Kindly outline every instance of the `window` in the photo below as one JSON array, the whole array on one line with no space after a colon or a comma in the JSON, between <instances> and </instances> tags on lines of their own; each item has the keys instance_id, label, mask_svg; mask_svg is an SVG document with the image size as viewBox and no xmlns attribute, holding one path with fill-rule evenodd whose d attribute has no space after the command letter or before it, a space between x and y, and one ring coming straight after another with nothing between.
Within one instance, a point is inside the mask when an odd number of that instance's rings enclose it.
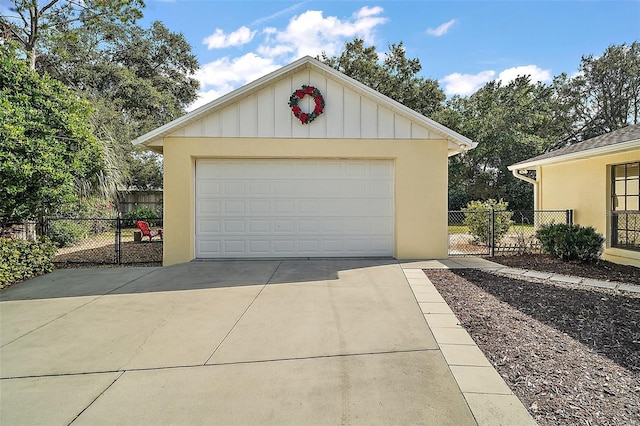
<instances>
[{"instance_id":1,"label":"window","mask_svg":"<svg viewBox=\"0 0 640 426\"><path fill-rule=\"evenodd\" d=\"M611 200L612 222L612 231L611 246L614 247L640 251L640 161L629 163L616 165L612 166L611 175Z\"/></svg>"}]
</instances>

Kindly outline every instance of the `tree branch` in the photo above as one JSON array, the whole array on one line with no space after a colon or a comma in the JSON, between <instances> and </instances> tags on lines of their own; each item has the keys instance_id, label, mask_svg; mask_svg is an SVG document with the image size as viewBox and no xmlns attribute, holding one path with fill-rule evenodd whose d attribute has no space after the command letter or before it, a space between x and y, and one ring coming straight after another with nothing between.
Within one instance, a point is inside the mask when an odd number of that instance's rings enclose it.
<instances>
[{"instance_id":1,"label":"tree branch","mask_svg":"<svg viewBox=\"0 0 640 426\"><path fill-rule=\"evenodd\" d=\"M45 11L52 7L53 5L59 1L60 0L51 0L48 4L43 7L38 13L38 18L39 18L43 15Z\"/></svg>"}]
</instances>

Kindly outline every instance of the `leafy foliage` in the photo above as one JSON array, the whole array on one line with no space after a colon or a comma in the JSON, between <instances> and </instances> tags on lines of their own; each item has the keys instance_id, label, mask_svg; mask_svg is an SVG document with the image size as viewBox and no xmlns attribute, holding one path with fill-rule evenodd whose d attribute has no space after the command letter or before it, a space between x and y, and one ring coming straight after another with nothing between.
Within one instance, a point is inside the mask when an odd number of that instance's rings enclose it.
<instances>
[{"instance_id":1,"label":"leafy foliage","mask_svg":"<svg viewBox=\"0 0 640 426\"><path fill-rule=\"evenodd\" d=\"M88 103L79 99L64 86L46 75L41 76L30 70L18 57L9 44L0 45L0 216L11 219L23 219L36 218L55 211L60 205L77 200L81 190L76 183L95 179L101 170L102 150L87 123L91 110Z\"/></svg>"},{"instance_id":2,"label":"leafy foliage","mask_svg":"<svg viewBox=\"0 0 640 426\"><path fill-rule=\"evenodd\" d=\"M543 252L550 254L565 260L580 260L586 262L593 262L598 260L602 250L604 239L602 235L596 232L593 227L583 227L579 225L557 224L551 225L544 225L536 232L536 236L541 242Z\"/></svg>"},{"instance_id":3,"label":"leafy foliage","mask_svg":"<svg viewBox=\"0 0 640 426\"><path fill-rule=\"evenodd\" d=\"M565 137L555 142L550 148L555 149L625 127L630 124L640 124L640 42L636 41L630 44L610 45L601 56L588 55L582 57L577 76L569 77L565 72L554 78L553 87L559 102L558 114L565 125Z\"/></svg>"},{"instance_id":4,"label":"leafy foliage","mask_svg":"<svg viewBox=\"0 0 640 426\"><path fill-rule=\"evenodd\" d=\"M419 60L407 58L402 43L390 45L388 53L382 62L374 46L365 46L363 40L357 38L346 44L342 53L335 57L320 56L323 62L378 91L468 137L478 143L477 149L449 158L449 208L455 210L463 208L471 199L506 199L514 210L532 209L533 203L533 190L531 185L513 177L507 166L557 148L638 122L640 110L640 42L611 46L600 56L583 56L577 76L558 75L551 84L532 82L530 76L521 76L510 82L492 81L468 97L455 96L447 100L435 80L419 77L422 67Z\"/></svg>"},{"instance_id":5,"label":"leafy foliage","mask_svg":"<svg viewBox=\"0 0 640 426\"><path fill-rule=\"evenodd\" d=\"M99 25L75 28L62 25L55 28L61 36L43 41L44 49L37 63L37 69L45 71L75 90L80 95L90 100L95 109L91 119L96 135L104 147L107 164L102 180L104 192L113 195L117 189L127 188L144 189L157 189L162 187L162 170L159 155L132 147L131 140L182 115L186 107L196 99L199 84L192 74L198 69L198 63L183 35L170 32L161 22L154 22L148 30L132 23L103 22Z\"/></svg>"},{"instance_id":6,"label":"leafy foliage","mask_svg":"<svg viewBox=\"0 0 640 426\"><path fill-rule=\"evenodd\" d=\"M383 94L424 115L429 116L441 109L445 96L437 81L418 76L422 68L419 58L408 59L402 42L389 45L389 51L381 65L375 46L365 47L362 39L355 38L352 42L347 42L343 51L339 56L329 57L323 53L319 60Z\"/></svg>"},{"instance_id":7,"label":"leafy foliage","mask_svg":"<svg viewBox=\"0 0 640 426\"><path fill-rule=\"evenodd\" d=\"M136 208L126 213L123 217L123 226L128 227L135 227L137 221L142 220L148 222L151 226L155 226L159 217L157 213L152 209L146 206L136 206Z\"/></svg>"},{"instance_id":8,"label":"leafy foliage","mask_svg":"<svg viewBox=\"0 0 640 426\"><path fill-rule=\"evenodd\" d=\"M0 238L0 288L49 272L53 271L53 264L51 260L57 249L55 245L50 241L46 239L42 239L38 241L31 241L15 239Z\"/></svg>"},{"instance_id":9,"label":"leafy foliage","mask_svg":"<svg viewBox=\"0 0 640 426\"><path fill-rule=\"evenodd\" d=\"M495 241L499 241L506 234L513 223L512 218L513 212L507 211L508 203L502 200L498 201L492 199L484 201L471 201L463 211L465 216L464 225L468 227L470 234L474 237L474 241L483 244L488 244L491 233L491 228L493 225L493 233ZM493 214L493 224L491 219Z\"/></svg>"},{"instance_id":10,"label":"leafy foliage","mask_svg":"<svg viewBox=\"0 0 640 426\"><path fill-rule=\"evenodd\" d=\"M507 166L542 153L552 141L556 140L563 130L556 125L554 111L555 105L553 89L541 83L532 83L529 77L519 77L505 86L499 81L490 82L468 98L454 97L448 101L444 110L437 114L434 119L477 142L478 146L475 149L449 159L449 176L450 188L455 189L455 197L450 194L450 208L456 209L464 199L463 194L468 199L507 199L514 209L530 209L533 204L533 195L529 184L513 178Z\"/></svg>"},{"instance_id":11,"label":"leafy foliage","mask_svg":"<svg viewBox=\"0 0 640 426\"><path fill-rule=\"evenodd\" d=\"M38 0L13 0L12 12L16 15L0 15L0 26L11 35L12 39L21 44L28 57L31 69L35 69L35 65L42 39L59 36L54 28L60 25L83 25L87 27L92 27L104 22L130 22L142 17L143 0L87 0L80 2L65 0L48 0L39 4Z\"/></svg>"},{"instance_id":12,"label":"leafy foliage","mask_svg":"<svg viewBox=\"0 0 640 426\"><path fill-rule=\"evenodd\" d=\"M77 242L87 237L88 232L85 226L72 220L61 220L57 219L50 222L47 236L59 247L68 247L72 246Z\"/></svg>"}]
</instances>

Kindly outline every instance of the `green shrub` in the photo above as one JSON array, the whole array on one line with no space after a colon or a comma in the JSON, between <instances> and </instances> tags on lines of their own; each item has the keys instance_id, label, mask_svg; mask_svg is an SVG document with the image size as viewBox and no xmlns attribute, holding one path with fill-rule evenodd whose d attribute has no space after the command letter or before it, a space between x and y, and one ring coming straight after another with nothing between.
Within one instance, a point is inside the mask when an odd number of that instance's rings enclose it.
<instances>
[{"instance_id":1,"label":"green shrub","mask_svg":"<svg viewBox=\"0 0 640 426\"><path fill-rule=\"evenodd\" d=\"M471 201L463 211L465 216L464 223L468 228L470 233L474 238L474 242L486 244L489 243L491 223L491 211L494 210L495 223L494 233L496 242L500 240L508 231L513 222L511 218L514 212L506 211L509 203L502 200L498 201L490 199L486 201Z\"/></svg>"},{"instance_id":2,"label":"green shrub","mask_svg":"<svg viewBox=\"0 0 640 426\"><path fill-rule=\"evenodd\" d=\"M152 209L146 206L136 206L134 209L126 213L123 217L123 226L128 227L135 227L138 220L142 220L148 222L151 226L155 226L159 217L157 213Z\"/></svg>"},{"instance_id":3,"label":"green shrub","mask_svg":"<svg viewBox=\"0 0 640 426\"><path fill-rule=\"evenodd\" d=\"M74 222L71 220L61 220L55 219L50 222L48 233L49 238L60 247L66 247L71 246L82 239L86 238L88 232L87 231L86 227L79 223Z\"/></svg>"},{"instance_id":4,"label":"green shrub","mask_svg":"<svg viewBox=\"0 0 640 426\"><path fill-rule=\"evenodd\" d=\"M49 272L53 271L53 263L50 261L55 254L57 249L54 243L47 239L41 239L37 241L31 241L15 239L0 238L0 288Z\"/></svg>"},{"instance_id":5,"label":"green shrub","mask_svg":"<svg viewBox=\"0 0 640 426\"><path fill-rule=\"evenodd\" d=\"M550 254L565 260L580 260L586 262L597 261L602 253L604 238L601 234L597 233L593 227L583 227L579 225L557 224L552 225L543 225L536 233L536 237L540 240L543 252Z\"/></svg>"}]
</instances>

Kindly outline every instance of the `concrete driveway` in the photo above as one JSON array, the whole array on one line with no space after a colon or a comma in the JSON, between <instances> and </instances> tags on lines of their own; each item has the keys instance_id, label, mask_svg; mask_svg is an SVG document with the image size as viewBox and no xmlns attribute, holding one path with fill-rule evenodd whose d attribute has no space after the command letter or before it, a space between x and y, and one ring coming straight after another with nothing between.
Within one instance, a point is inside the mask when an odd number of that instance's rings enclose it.
<instances>
[{"instance_id":1,"label":"concrete driveway","mask_svg":"<svg viewBox=\"0 0 640 426\"><path fill-rule=\"evenodd\" d=\"M476 424L397 260L287 260L194 262L161 268L59 270L8 289L0 293L0 423L4 425L33 424L296 424L412 424L455 425Z\"/></svg>"}]
</instances>

